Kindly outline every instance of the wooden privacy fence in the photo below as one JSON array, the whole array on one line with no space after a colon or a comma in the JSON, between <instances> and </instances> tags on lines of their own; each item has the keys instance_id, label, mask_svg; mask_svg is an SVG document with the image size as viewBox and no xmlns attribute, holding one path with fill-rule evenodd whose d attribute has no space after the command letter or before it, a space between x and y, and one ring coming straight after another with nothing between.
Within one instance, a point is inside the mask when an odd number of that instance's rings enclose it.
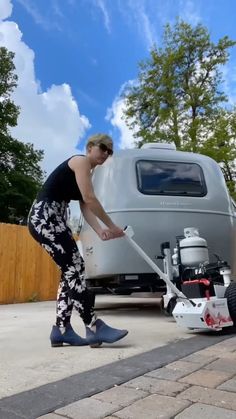
<instances>
[{"instance_id":1,"label":"wooden privacy fence","mask_svg":"<svg viewBox=\"0 0 236 419\"><path fill-rule=\"evenodd\" d=\"M56 265L51 259L44 249L31 237L26 226L22 226L0 223L0 304L35 301L55 300L60 275L59 270Z\"/></svg>"}]
</instances>

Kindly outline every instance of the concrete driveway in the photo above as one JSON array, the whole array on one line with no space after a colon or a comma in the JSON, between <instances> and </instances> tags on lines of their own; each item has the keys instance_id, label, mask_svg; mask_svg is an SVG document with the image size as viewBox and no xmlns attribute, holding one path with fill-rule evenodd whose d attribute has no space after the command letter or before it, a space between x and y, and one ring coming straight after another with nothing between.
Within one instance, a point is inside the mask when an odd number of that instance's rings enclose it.
<instances>
[{"instance_id":1,"label":"concrete driveway","mask_svg":"<svg viewBox=\"0 0 236 419\"><path fill-rule=\"evenodd\" d=\"M51 348L49 338L51 327L55 319L55 302L47 302L7 305L0 306L0 372L0 398L8 396L68 377L74 374L85 371L148 351L171 342L192 337L192 333L179 328L172 318L167 317L160 311L160 300L156 297L141 298L136 296L126 297L120 297L108 295L97 297L96 302L97 313L103 320L114 327L127 328L130 332L125 339L112 345L103 344L100 348L93 349L89 347L77 347L65 346L58 348ZM84 336L84 327L78 315L74 312L72 325L78 333Z\"/></svg>"}]
</instances>

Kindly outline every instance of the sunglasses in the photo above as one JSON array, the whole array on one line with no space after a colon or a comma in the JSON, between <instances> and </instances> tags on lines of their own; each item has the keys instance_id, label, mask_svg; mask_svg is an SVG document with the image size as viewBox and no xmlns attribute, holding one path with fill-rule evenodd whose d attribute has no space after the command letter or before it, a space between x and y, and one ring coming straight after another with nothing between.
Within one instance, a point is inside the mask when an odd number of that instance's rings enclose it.
<instances>
[{"instance_id":1,"label":"sunglasses","mask_svg":"<svg viewBox=\"0 0 236 419\"><path fill-rule=\"evenodd\" d=\"M99 146L100 150L103 152L107 152L109 156L112 156L113 154L113 150L105 145L104 143L100 143Z\"/></svg>"}]
</instances>

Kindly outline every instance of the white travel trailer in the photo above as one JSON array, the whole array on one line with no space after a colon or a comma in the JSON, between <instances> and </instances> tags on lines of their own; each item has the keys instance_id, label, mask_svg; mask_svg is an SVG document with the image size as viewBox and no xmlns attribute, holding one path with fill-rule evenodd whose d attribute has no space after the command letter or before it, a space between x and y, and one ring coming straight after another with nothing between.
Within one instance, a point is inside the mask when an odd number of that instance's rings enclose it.
<instances>
[{"instance_id":1,"label":"white travel trailer","mask_svg":"<svg viewBox=\"0 0 236 419\"><path fill-rule=\"evenodd\" d=\"M145 251L150 258L161 267L163 263L158 260L161 243L169 241L173 250L176 240L176 236L182 235L185 227L196 227L199 231L200 235L207 240L210 256L210 262L216 261L216 255L229 263L234 270L233 257L235 253L236 217L236 209L235 204L230 197L221 171L217 163L209 157L193 153L176 151L175 146L171 144L149 143L139 149L124 150L117 152L102 166L96 168L93 178L95 192L107 212L117 225L121 226L131 225L135 233L135 240ZM102 242L84 221L80 235L86 267L86 274L90 286L99 286L126 293L138 290L152 291L161 290L164 284L150 268L129 245L125 238Z\"/></svg>"}]
</instances>

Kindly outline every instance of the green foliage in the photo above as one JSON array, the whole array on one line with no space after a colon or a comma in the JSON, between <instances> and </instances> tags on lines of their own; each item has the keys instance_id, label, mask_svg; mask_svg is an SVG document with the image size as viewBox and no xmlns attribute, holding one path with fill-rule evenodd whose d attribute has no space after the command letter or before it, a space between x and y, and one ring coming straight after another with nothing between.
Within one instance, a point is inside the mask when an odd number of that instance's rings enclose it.
<instances>
[{"instance_id":1,"label":"green foliage","mask_svg":"<svg viewBox=\"0 0 236 419\"><path fill-rule=\"evenodd\" d=\"M11 99L10 96L14 89L17 85L17 76L18 75L14 74L15 67L13 62L14 54L3 47L0 48L0 110L0 129L1 133L8 133L8 126L13 127L17 125L17 118L19 113L19 109L14 103Z\"/></svg>"},{"instance_id":2,"label":"green foliage","mask_svg":"<svg viewBox=\"0 0 236 419\"><path fill-rule=\"evenodd\" d=\"M14 54L1 47L0 50L0 222L6 222L17 223L25 221L32 202L43 179L43 173L39 165L44 153L38 150L34 150L33 145L24 143L12 138L9 132L9 127L13 127L17 125L17 118L19 114L19 109L10 98L11 94L17 84L17 77L14 73L15 67L13 62Z\"/></svg>"},{"instance_id":3,"label":"green foliage","mask_svg":"<svg viewBox=\"0 0 236 419\"><path fill-rule=\"evenodd\" d=\"M169 24L165 26L162 49L154 47L151 51L149 59L139 64L140 69L136 85L128 88L124 94L126 105L124 117L129 127L135 130L135 135L137 139L137 147L146 142L174 142L178 149L183 150L203 153L211 156L219 162L225 175L227 182L233 182L235 174L232 156L235 155L235 110L225 112L220 106L227 101L226 95L221 91L222 77L221 66L227 62L229 57L229 48L233 47L236 43L225 36L216 43L211 41L208 30L200 24L194 27L182 21L177 21L173 28ZM219 147L223 140L226 145Z\"/></svg>"},{"instance_id":4,"label":"green foliage","mask_svg":"<svg viewBox=\"0 0 236 419\"><path fill-rule=\"evenodd\" d=\"M219 163L224 175L229 190L234 199L236 199L235 181L236 177L236 108L230 111L222 109L219 109L213 116L209 126L214 127L205 140L199 143L198 152L209 156Z\"/></svg>"}]
</instances>

